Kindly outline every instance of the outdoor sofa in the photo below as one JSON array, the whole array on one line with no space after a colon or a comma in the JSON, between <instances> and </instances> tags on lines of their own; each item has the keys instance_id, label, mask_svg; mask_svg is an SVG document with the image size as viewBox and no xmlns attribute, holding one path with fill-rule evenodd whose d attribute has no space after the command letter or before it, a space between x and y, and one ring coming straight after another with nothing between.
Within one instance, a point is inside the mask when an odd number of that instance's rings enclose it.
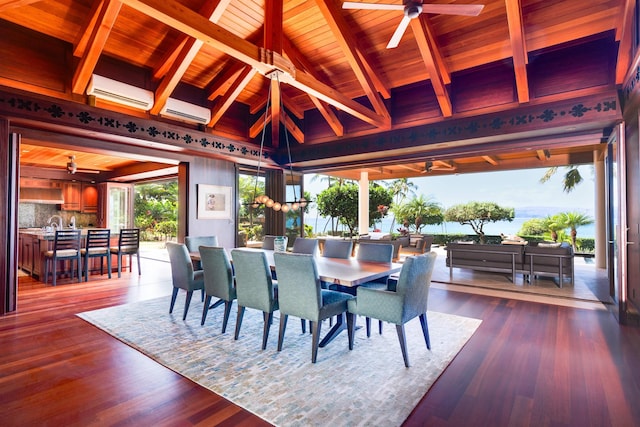
<instances>
[{"instance_id":1,"label":"outdoor sofa","mask_svg":"<svg viewBox=\"0 0 640 427\"><path fill-rule=\"evenodd\" d=\"M537 276L550 276L558 278L558 286L562 288L564 277L569 277L573 286L574 280L574 255L572 247L568 243L556 244L524 244L520 245L510 244L478 244L457 242L448 244L445 249L447 251L446 264L450 269L450 277L453 277L453 268L467 268L475 270L492 272L507 273L511 276L511 280L515 283L516 274L524 274L526 279Z\"/></svg>"}]
</instances>

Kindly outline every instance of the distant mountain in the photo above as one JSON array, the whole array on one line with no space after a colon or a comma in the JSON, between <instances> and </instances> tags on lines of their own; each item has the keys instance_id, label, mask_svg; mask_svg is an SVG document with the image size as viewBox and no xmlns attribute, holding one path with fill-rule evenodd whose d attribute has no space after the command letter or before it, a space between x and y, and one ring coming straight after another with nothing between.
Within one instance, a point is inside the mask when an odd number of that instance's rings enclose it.
<instances>
[{"instance_id":1,"label":"distant mountain","mask_svg":"<svg viewBox=\"0 0 640 427\"><path fill-rule=\"evenodd\" d=\"M594 217L593 209L569 209L561 207L547 207L532 206L530 207L523 207L515 208L515 218L544 218L549 215L554 215L561 212L576 211Z\"/></svg>"}]
</instances>

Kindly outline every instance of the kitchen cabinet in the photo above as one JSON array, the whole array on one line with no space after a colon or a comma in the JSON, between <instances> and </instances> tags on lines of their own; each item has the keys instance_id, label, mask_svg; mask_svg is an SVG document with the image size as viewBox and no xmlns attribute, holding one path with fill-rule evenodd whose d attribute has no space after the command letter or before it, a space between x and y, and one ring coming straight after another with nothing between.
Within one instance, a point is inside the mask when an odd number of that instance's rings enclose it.
<instances>
[{"instance_id":1,"label":"kitchen cabinet","mask_svg":"<svg viewBox=\"0 0 640 427\"><path fill-rule=\"evenodd\" d=\"M95 184L86 183L82 183L81 206L81 212L86 213L96 213L98 210L98 190Z\"/></svg>"},{"instance_id":2,"label":"kitchen cabinet","mask_svg":"<svg viewBox=\"0 0 640 427\"><path fill-rule=\"evenodd\" d=\"M81 183L77 182L64 182L62 187L63 191L64 203L60 208L64 211L81 211L81 206L82 194Z\"/></svg>"},{"instance_id":3,"label":"kitchen cabinet","mask_svg":"<svg viewBox=\"0 0 640 427\"><path fill-rule=\"evenodd\" d=\"M22 269L23 271L35 276L40 276L41 267L40 260L41 256L40 252L41 244L39 237L29 233L19 233L19 245L18 268Z\"/></svg>"},{"instance_id":4,"label":"kitchen cabinet","mask_svg":"<svg viewBox=\"0 0 640 427\"><path fill-rule=\"evenodd\" d=\"M20 187L33 188L62 188L62 182L60 181L42 179L28 178L20 178Z\"/></svg>"}]
</instances>

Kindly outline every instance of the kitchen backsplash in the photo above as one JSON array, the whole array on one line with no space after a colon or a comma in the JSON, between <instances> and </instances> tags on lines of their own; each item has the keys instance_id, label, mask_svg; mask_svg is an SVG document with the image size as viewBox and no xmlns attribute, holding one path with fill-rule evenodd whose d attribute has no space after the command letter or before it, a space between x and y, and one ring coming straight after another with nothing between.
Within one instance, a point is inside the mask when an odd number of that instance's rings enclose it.
<instances>
[{"instance_id":1,"label":"kitchen backsplash","mask_svg":"<svg viewBox=\"0 0 640 427\"><path fill-rule=\"evenodd\" d=\"M59 215L63 218L64 226L68 226L72 216L75 216L77 227L91 227L96 226L97 218L97 214L66 211L61 211L58 205L50 204L24 203L20 203L18 213L18 223L19 228L29 228L42 227L46 225L49 218L53 215Z\"/></svg>"}]
</instances>

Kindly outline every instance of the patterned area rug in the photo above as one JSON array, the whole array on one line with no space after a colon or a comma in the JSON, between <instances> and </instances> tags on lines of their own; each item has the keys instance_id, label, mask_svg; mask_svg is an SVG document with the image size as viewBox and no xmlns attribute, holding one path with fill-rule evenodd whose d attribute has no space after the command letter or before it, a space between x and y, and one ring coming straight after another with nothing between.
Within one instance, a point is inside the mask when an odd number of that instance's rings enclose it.
<instances>
[{"instance_id":1,"label":"patterned area rug","mask_svg":"<svg viewBox=\"0 0 640 427\"><path fill-rule=\"evenodd\" d=\"M427 351L417 317L406 325L408 352L412 367L405 369L394 325L384 324L383 336L377 333L377 320L371 323L375 325L371 338L367 339L364 327L356 331L354 350L349 352L346 330L325 347L319 349L317 363L311 364L311 334L301 334L300 320L289 317L282 352L277 352L278 319L274 320L266 350L261 352L262 314L254 310L246 309L239 340L234 342L236 307L235 303L225 335L221 334L222 307L210 310L205 325L199 326L203 303L194 296L186 321L182 321L184 294L180 294L172 315L168 313L170 298L166 297L77 314L82 318L167 367L222 396L273 424L281 426L340 425L358 426L373 425L399 426L480 325L480 320L433 312L428 313L432 351ZM330 328L325 320L322 334ZM364 319L359 318L358 325L364 325Z\"/></svg>"}]
</instances>

